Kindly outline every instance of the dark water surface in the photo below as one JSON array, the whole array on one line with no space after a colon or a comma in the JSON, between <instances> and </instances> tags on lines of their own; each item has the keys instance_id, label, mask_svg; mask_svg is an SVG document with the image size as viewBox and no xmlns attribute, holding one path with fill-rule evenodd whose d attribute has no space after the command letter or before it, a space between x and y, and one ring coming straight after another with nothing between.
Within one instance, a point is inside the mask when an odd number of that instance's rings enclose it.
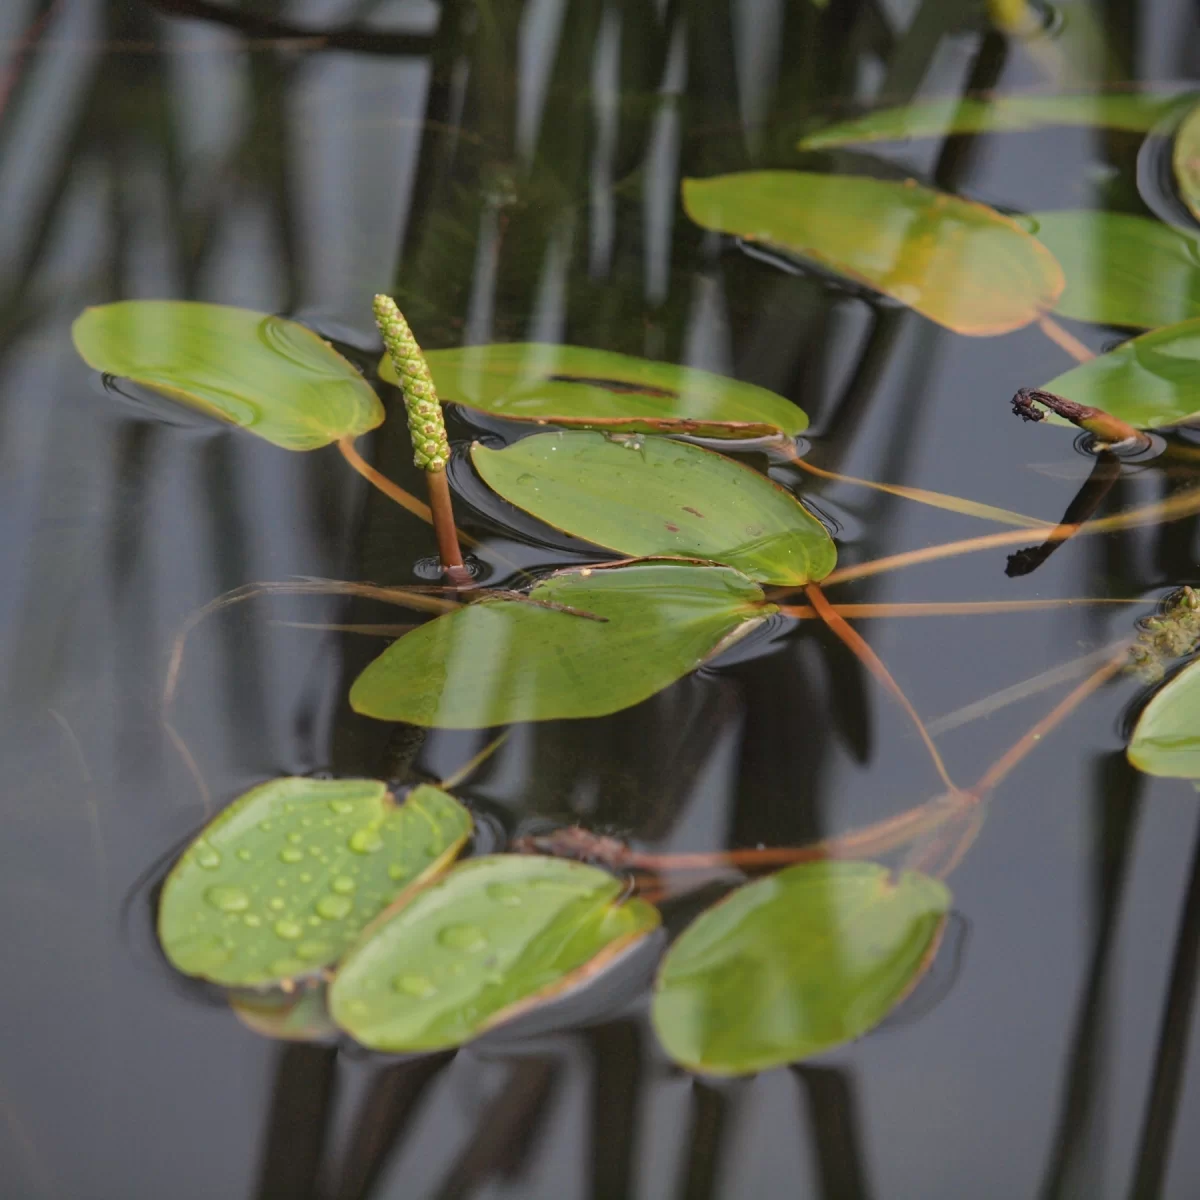
<instances>
[{"instance_id":1,"label":"dark water surface","mask_svg":"<svg viewBox=\"0 0 1200 1200\"><path fill-rule=\"evenodd\" d=\"M862 1041L801 1066L734 1082L698 1081L668 1064L648 1027L646 996L598 998L567 1031L486 1041L456 1054L403 1061L263 1039L164 965L153 938L154 884L205 817L196 783L162 725L161 688L172 639L193 610L238 584L303 575L402 583L428 577L433 534L349 473L333 449L300 456L107 391L71 348L69 324L84 306L132 296L205 299L295 315L372 363L371 294L392 291L428 347L494 340L565 341L711 368L773 388L810 413L813 462L845 473L940 490L1056 520L1089 468L1070 431L1020 425L1006 399L1071 364L1036 328L993 339L958 338L915 315L764 264L688 222L678 202L678 178L760 166L879 170L879 160L1004 208L1143 207L1133 186L1137 136L1065 129L801 159L792 148L804 121L850 102L1046 84L1045 65L1022 44L984 33L984 12L954 0L878 5L853 0L651 3L549 0L491 2L12 0L0 10L0 655L3 693L0 900L6 946L0 1046L0 1194L7 1200L518 1197L522 1200L823 1197L927 1200L1200 1196L1200 1031L1186 997L1200 917L1195 861L1200 812L1189 784L1136 776L1121 753L1137 684L1119 680L1085 705L999 789L978 842L952 879L956 913L945 953L905 1013ZM939 784L905 717L839 644L813 627L776 627L639 707L605 720L523 727L461 793L505 830L576 820L664 851L797 843L895 812L935 795ZM350 713L345 692L379 641L279 623L405 619L331 598L268 598L215 615L192 635L173 717L217 805L277 773L385 774L396 752L386 727ZM1144 609L873 621L860 628L930 720L1123 636ZM844 602L1146 596L1199 580L1194 520L1066 544L1034 575L1006 579L1004 550L979 553L838 588ZM1097 40L1074 60L1073 85L1196 78L1197 10L1179 0L1077 7ZM991 530L974 520L780 470L835 525L843 563ZM943 733L939 741L955 776L971 781L1063 693L1060 687ZM563 561L561 549L503 536L461 461L454 472L495 583L510 567ZM432 734L416 766L430 778L446 776L482 746L483 734ZM415 488L402 426L392 421L367 444L383 470ZM1158 499L1166 478L1151 469L1119 483L1112 507ZM1098 350L1120 334L1081 326L1073 331ZM465 444L479 429L452 415L451 436Z\"/></svg>"}]
</instances>

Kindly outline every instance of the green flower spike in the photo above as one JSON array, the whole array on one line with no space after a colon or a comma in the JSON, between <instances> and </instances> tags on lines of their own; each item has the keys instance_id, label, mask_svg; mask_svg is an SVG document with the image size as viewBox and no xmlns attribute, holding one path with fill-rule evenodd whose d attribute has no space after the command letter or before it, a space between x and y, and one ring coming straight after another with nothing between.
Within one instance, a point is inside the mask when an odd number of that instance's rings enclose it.
<instances>
[{"instance_id":1,"label":"green flower spike","mask_svg":"<svg viewBox=\"0 0 1200 1200\"><path fill-rule=\"evenodd\" d=\"M378 327L402 387L416 466L427 472L443 472L449 460L450 452L441 408L427 363L409 325L391 297L379 294L374 297L373 309Z\"/></svg>"}]
</instances>

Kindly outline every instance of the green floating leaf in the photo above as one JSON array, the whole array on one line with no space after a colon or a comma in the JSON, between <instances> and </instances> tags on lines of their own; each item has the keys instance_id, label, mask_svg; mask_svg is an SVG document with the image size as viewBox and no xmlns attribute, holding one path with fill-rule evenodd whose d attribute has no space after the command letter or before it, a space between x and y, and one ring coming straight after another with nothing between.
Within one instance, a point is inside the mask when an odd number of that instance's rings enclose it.
<instances>
[{"instance_id":1,"label":"green floating leaf","mask_svg":"<svg viewBox=\"0 0 1200 1200\"><path fill-rule=\"evenodd\" d=\"M1200 246L1197 239L1160 222L1135 215L1079 210L1034 214L1037 238L1051 250L1063 268L1068 283L1054 310L1072 319L1113 325L1152 328L1200 316Z\"/></svg>"},{"instance_id":2,"label":"green floating leaf","mask_svg":"<svg viewBox=\"0 0 1200 1200\"><path fill-rule=\"evenodd\" d=\"M552 576L531 591L532 600L576 608L606 619L599 621L510 599L483 599L432 621L401 637L363 671L350 690L350 704L357 712L380 719L441 728L482 728L517 722L600 716L627 708L651 696L702 664L720 646L748 631L777 609L766 603L760 587L730 568L648 563L619 568L590 568Z\"/></svg>"},{"instance_id":3,"label":"green floating leaf","mask_svg":"<svg viewBox=\"0 0 1200 1200\"><path fill-rule=\"evenodd\" d=\"M1043 388L1081 404L1098 407L1136 427L1147 429L1182 424L1200 415L1200 317L1141 335L1094 359L1080 365L1049 381ZM1052 414L1049 418L1055 424L1068 424Z\"/></svg>"},{"instance_id":4,"label":"green floating leaf","mask_svg":"<svg viewBox=\"0 0 1200 1200\"><path fill-rule=\"evenodd\" d=\"M505 499L560 530L632 557L673 556L711 560L734 567L755 581L798 586L825 577L836 565L836 549L825 528L799 501L764 475L710 450L664 438L634 436L618 439L596 432L573 431L537 434L497 451L473 444L472 461L486 484Z\"/></svg>"},{"instance_id":5,"label":"green floating leaf","mask_svg":"<svg viewBox=\"0 0 1200 1200\"><path fill-rule=\"evenodd\" d=\"M1145 133L1191 97L1161 93L1115 93L1101 94L1006 96L937 99L871 112L862 117L823 128L803 138L797 145L804 151L867 143L974 133L1020 131L1055 126L1103 127Z\"/></svg>"},{"instance_id":6,"label":"green floating leaf","mask_svg":"<svg viewBox=\"0 0 1200 1200\"><path fill-rule=\"evenodd\" d=\"M822 862L795 866L739 889L695 920L673 944L660 968L653 1001L653 1024L666 1050L681 1065L700 1072L725 1075L746 1074L789 1063L857 1038L879 1023L909 991L934 957L950 905L950 893L941 882L910 870L895 878L886 868L871 862Z\"/></svg>"},{"instance_id":7,"label":"green floating leaf","mask_svg":"<svg viewBox=\"0 0 1200 1200\"><path fill-rule=\"evenodd\" d=\"M808 259L897 300L957 333L979 336L1001 334L1024 326L1055 305L1064 285L1063 273L1050 251L1015 222L984 205L917 185L862 177L765 170L683 181L683 201L689 217L702 227L739 236Z\"/></svg>"},{"instance_id":8,"label":"green floating leaf","mask_svg":"<svg viewBox=\"0 0 1200 1200\"><path fill-rule=\"evenodd\" d=\"M1200 660L1186 667L1155 693L1140 715L1127 750L1128 761L1137 769L1151 775L1200 780Z\"/></svg>"},{"instance_id":9,"label":"green floating leaf","mask_svg":"<svg viewBox=\"0 0 1200 1200\"><path fill-rule=\"evenodd\" d=\"M297 323L276 316L223 305L174 301L127 301L86 309L71 328L76 348L85 361L95 369L132 380L184 404L244 428L285 449L310 451L348 436L357 436L381 424L385 414L378 397L354 367L318 336Z\"/></svg>"},{"instance_id":10,"label":"green floating leaf","mask_svg":"<svg viewBox=\"0 0 1200 1200\"><path fill-rule=\"evenodd\" d=\"M1200 104L1190 110L1177 129L1172 147L1172 166L1180 196L1195 219L1200 221Z\"/></svg>"},{"instance_id":11,"label":"green floating leaf","mask_svg":"<svg viewBox=\"0 0 1200 1200\"><path fill-rule=\"evenodd\" d=\"M456 1047L522 1012L580 984L659 924L658 910L636 898L622 901L625 883L597 868L557 858L498 854L469 860L423 891L380 926L347 957L329 993L332 1018L355 1039L371 1048L394 1053Z\"/></svg>"},{"instance_id":12,"label":"green floating leaf","mask_svg":"<svg viewBox=\"0 0 1200 1200\"><path fill-rule=\"evenodd\" d=\"M469 812L451 796L426 784L417 788L398 807L382 782L371 780L325 780L287 776L249 790L216 817L174 866L163 887L158 922L159 937L169 960L182 972L233 987L266 987L320 971L339 960L372 918L403 894L442 869L458 852L473 828Z\"/></svg>"},{"instance_id":13,"label":"green floating leaf","mask_svg":"<svg viewBox=\"0 0 1200 1200\"><path fill-rule=\"evenodd\" d=\"M686 434L711 437L746 438L799 434L809 424L803 411L770 390L701 370L584 347L533 343L483 345L425 352L440 399L512 420L630 432ZM396 375L386 355L379 366L380 377L395 385Z\"/></svg>"}]
</instances>

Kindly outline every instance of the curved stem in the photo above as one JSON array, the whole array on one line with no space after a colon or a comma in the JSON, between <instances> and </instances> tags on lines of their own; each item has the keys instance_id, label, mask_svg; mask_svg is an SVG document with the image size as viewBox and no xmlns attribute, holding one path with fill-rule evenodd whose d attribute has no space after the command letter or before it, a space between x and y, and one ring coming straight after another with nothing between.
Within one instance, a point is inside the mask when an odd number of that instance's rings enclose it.
<instances>
[{"instance_id":1,"label":"curved stem","mask_svg":"<svg viewBox=\"0 0 1200 1200\"><path fill-rule=\"evenodd\" d=\"M430 507L383 475L361 457L354 446L354 438L348 435L339 440L337 444L340 451L350 466L381 492L411 513L432 525L433 521L433 513Z\"/></svg>"},{"instance_id":2,"label":"curved stem","mask_svg":"<svg viewBox=\"0 0 1200 1200\"><path fill-rule=\"evenodd\" d=\"M903 691L880 659L865 641L830 604L817 584L811 583L805 588L813 608L825 623L864 664L872 674L897 700L913 722L929 753L936 770L950 793L957 793L959 790L950 777L941 756L920 717Z\"/></svg>"}]
</instances>

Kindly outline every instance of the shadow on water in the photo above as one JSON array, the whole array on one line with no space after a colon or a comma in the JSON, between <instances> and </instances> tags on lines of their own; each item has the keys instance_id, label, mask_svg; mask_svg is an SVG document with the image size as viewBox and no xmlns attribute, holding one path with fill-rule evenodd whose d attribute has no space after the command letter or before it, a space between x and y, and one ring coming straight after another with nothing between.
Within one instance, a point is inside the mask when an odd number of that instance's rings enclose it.
<instances>
[{"instance_id":1,"label":"shadow on water","mask_svg":"<svg viewBox=\"0 0 1200 1200\"><path fill-rule=\"evenodd\" d=\"M1065 369L1061 354L1030 333L964 344L916 315L805 271L779 271L685 219L680 179L796 165L795 139L814 118L917 96L1194 76L1195 12L1169 2L1080 5L1104 52L1056 81L1036 52L958 0L886 6L873 0L719 0L388 3L383 0L29 0L0 12L0 424L0 638L8 775L0 895L15 921L4 1007L15 1035L0 1046L0 1191L16 1200L252 1196L265 1200L363 1200L393 1197L828 1197L1191 1197L1200 1189L1194 1000L1200 943L1200 853L1187 800L1134 773L1115 751L1119 700L1068 727L997 807L955 898L973 929L969 959L947 938L936 995L915 995L910 1017L818 1061L734 1083L691 1077L668 1065L649 1028L644 995L529 1041L395 1061L337 1046L270 1043L147 966L144 950L160 856L204 821L194 782L163 733L158 698L170 642L190 612L247 580L313 576L411 584L436 547L427 527L340 472L333 454L290 455L100 397L69 345L68 324L84 305L149 295L207 299L308 316L371 371L370 294L394 293L428 348L507 340L562 341L703 367L763 385L804 405L818 467L967 495L1044 514L1062 512L1067 488L1018 467L1034 452L1004 411L1014 388ZM812 841L927 798L935 784L906 726L832 635L809 628L689 677L644 703L604 720L521 726L461 790L498 832L576 821L661 853ZM485 735L434 732L418 739L350 712L345 693L378 641L271 624L396 620L365 599L270 599L215 614L194 637L174 718L219 802L270 775L313 771L441 779L482 747ZM1095 201L1136 210L1137 140L1118 132L1054 131L1011 147L985 134L908 144L883 161L827 150L815 168L912 176L1004 206L1026 181L1047 209ZM1140 595L1195 577L1195 520L1040 551L1032 581L1004 578L1004 555L979 555L947 571L862 580L848 599L864 603L955 596ZM878 644L923 711L947 711L1124 632L1109 616L1043 614L1009 627L879 621ZM847 563L963 535L960 518L829 483L812 496L844 528ZM473 523L495 582L562 559L544 544L500 536L481 493ZM1000 711L946 740L954 770L991 760L1024 726ZM381 470L412 491L419 483L402 425L390 421L364 443ZM1153 486L1121 478L1103 501L1109 508ZM722 883L668 909L679 927ZM454 437L480 433L461 413Z\"/></svg>"}]
</instances>

